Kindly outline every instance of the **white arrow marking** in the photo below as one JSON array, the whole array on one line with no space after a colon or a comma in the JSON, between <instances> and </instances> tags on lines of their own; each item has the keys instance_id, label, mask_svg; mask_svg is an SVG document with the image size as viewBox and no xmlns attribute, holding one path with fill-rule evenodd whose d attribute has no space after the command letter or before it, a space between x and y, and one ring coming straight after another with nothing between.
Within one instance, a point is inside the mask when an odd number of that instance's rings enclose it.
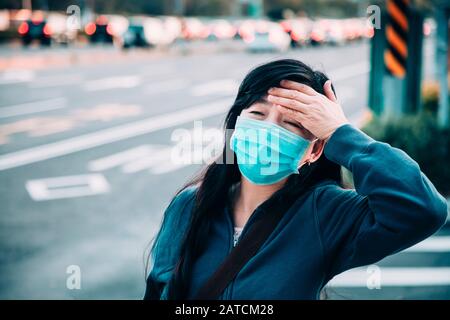
<instances>
[{"instance_id":1,"label":"white arrow marking","mask_svg":"<svg viewBox=\"0 0 450 320\"><path fill-rule=\"evenodd\" d=\"M36 201L52 200L57 199L69 198L95 195L109 192L110 188L108 183L104 176L100 174L92 174L86 175L67 176L34 180L30 180L26 182L26 188L32 199Z\"/></svg>"}]
</instances>

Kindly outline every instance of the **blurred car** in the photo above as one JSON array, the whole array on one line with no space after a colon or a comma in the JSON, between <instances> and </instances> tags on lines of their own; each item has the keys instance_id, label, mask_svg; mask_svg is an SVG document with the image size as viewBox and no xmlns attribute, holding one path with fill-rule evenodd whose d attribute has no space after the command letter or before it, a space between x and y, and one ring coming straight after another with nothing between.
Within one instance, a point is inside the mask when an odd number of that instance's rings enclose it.
<instances>
[{"instance_id":1,"label":"blurred car","mask_svg":"<svg viewBox=\"0 0 450 320\"><path fill-rule=\"evenodd\" d=\"M210 22L208 26L210 39L211 38L219 40L230 39L234 38L237 33L237 29L233 24L228 21L224 19L215 19L211 21Z\"/></svg>"},{"instance_id":2,"label":"blurred car","mask_svg":"<svg viewBox=\"0 0 450 320\"><path fill-rule=\"evenodd\" d=\"M280 25L275 23L268 22L262 28L262 24L258 24L253 34L244 39L247 44L247 50L252 53L263 52L283 52L289 49L290 44L291 40L290 36L286 33Z\"/></svg>"},{"instance_id":3,"label":"blurred car","mask_svg":"<svg viewBox=\"0 0 450 320\"><path fill-rule=\"evenodd\" d=\"M89 22L85 27L85 32L89 37L90 43L113 43L113 36L114 34L112 25L108 21L108 19L104 16L99 16L95 22Z\"/></svg>"},{"instance_id":4,"label":"blurred car","mask_svg":"<svg viewBox=\"0 0 450 320\"><path fill-rule=\"evenodd\" d=\"M344 24L345 22L341 20L335 19L327 19L329 20L324 20L326 21L325 28L325 42L332 45L342 45L348 40L345 35ZM354 35L358 34L354 31Z\"/></svg>"},{"instance_id":5,"label":"blurred car","mask_svg":"<svg viewBox=\"0 0 450 320\"><path fill-rule=\"evenodd\" d=\"M52 42L55 43L66 45L75 41L78 34L79 25L69 25L68 23L67 16L61 13L49 12L46 18L48 26L50 27L51 33Z\"/></svg>"},{"instance_id":6,"label":"blurred car","mask_svg":"<svg viewBox=\"0 0 450 320\"><path fill-rule=\"evenodd\" d=\"M295 18L293 19L287 19L280 22L280 24L283 29L291 38L291 47L295 48L296 47L307 46L310 42L310 36L312 28L312 21L307 18Z\"/></svg>"},{"instance_id":7,"label":"blurred car","mask_svg":"<svg viewBox=\"0 0 450 320\"><path fill-rule=\"evenodd\" d=\"M205 39L210 36L212 31L210 26L209 26L197 18L190 17L182 19L181 24L181 37L186 40L192 40Z\"/></svg>"},{"instance_id":8,"label":"blurred car","mask_svg":"<svg viewBox=\"0 0 450 320\"><path fill-rule=\"evenodd\" d=\"M127 29L123 35L123 40L122 47L126 49L128 48L135 47L149 47L150 45L145 35L145 30L143 25L141 24L130 24Z\"/></svg>"},{"instance_id":9,"label":"blurred car","mask_svg":"<svg viewBox=\"0 0 450 320\"><path fill-rule=\"evenodd\" d=\"M25 46L30 45L34 41L38 41L42 45L47 46L51 46L51 35L52 33L50 28L45 19L31 19L23 22L19 25L18 32L21 36L22 42Z\"/></svg>"},{"instance_id":10,"label":"blurred car","mask_svg":"<svg viewBox=\"0 0 450 320\"><path fill-rule=\"evenodd\" d=\"M324 24L319 20L320 21L314 21L309 38L310 38L310 43L315 46L316 45L320 45L325 43L326 37L326 29Z\"/></svg>"}]
</instances>

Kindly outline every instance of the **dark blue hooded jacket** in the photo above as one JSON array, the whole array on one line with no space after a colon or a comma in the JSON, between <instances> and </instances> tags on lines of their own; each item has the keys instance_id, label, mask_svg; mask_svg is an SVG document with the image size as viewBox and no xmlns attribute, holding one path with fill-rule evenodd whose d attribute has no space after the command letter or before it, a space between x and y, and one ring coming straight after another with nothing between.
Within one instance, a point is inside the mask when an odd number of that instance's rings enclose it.
<instances>
[{"instance_id":1,"label":"dark blue hooded jacket","mask_svg":"<svg viewBox=\"0 0 450 320\"><path fill-rule=\"evenodd\" d=\"M344 125L336 130L325 146L324 153L328 159L350 170L353 174L355 190L344 189L337 185L326 183L318 186L293 204L255 256L250 259L222 294L221 299L318 299L321 289L336 275L348 269L374 263L387 256L409 247L433 234L444 224L447 216L447 203L420 169L417 163L404 152L385 143L376 141L351 125ZM169 205L153 257L153 266L147 282L147 292L162 292L155 298L166 299L169 280L178 258L181 239L192 211L196 187L189 187L176 196ZM223 208L222 213L213 220L206 251L194 262L188 297L193 298L199 289L218 267L233 247L233 224L232 215L227 208ZM241 238L261 211L255 210L242 231Z\"/></svg>"}]
</instances>

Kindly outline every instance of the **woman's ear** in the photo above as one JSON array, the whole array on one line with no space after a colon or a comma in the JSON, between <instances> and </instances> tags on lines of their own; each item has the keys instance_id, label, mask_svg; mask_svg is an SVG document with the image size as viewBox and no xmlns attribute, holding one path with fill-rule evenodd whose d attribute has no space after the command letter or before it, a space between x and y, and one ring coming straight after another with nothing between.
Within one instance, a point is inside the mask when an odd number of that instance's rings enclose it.
<instances>
[{"instance_id":1,"label":"woman's ear","mask_svg":"<svg viewBox=\"0 0 450 320\"><path fill-rule=\"evenodd\" d=\"M313 145L312 148L309 161L312 163L318 160L322 154L324 150L325 145L325 141L323 140L316 140Z\"/></svg>"},{"instance_id":2,"label":"woman's ear","mask_svg":"<svg viewBox=\"0 0 450 320\"><path fill-rule=\"evenodd\" d=\"M318 160L322 154L324 150L325 145L325 141L321 140L316 140L316 141L312 143L305 155L300 161L298 165L299 169L304 164L312 163Z\"/></svg>"}]
</instances>

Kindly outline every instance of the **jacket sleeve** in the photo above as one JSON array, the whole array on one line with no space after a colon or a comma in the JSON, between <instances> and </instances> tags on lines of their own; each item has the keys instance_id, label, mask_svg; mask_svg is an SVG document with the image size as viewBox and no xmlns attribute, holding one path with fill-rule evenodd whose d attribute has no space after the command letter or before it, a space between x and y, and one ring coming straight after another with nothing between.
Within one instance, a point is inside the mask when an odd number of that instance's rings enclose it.
<instances>
[{"instance_id":1,"label":"jacket sleeve","mask_svg":"<svg viewBox=\"0 0 450 320\"><path fill-rule=\"evenodd\" d=\"M348 123L337 129L330 138L325 147L324 153L327 158L352 172L355 186L355 190L344 189L336 185L320 188L315 193L315 205L326 265L325 281L348 269L374 263L389 255L403 250L432 235L444 224L447 216L447 202L436 190L432 183L421 171L417 163L401 150L382 142L376 141Z\"/></svg>"},{"instance_id":2,"label":"jacket sleeve","mask_svg":"<svg viewBox=\"0 0 450 320\"><path fill-rule=\"evenodd\" d=\"M146 288L144 296L144 300L157 300L164 299L168 289L167 284L172 276L172 272L178 259L181 241L187 226L192 209L195 192L195 187L188 187L173 198L164 213L164 217L159 231L154 242L150 257L151 270L146 282Z\"/></svg>"}]
</instances>

